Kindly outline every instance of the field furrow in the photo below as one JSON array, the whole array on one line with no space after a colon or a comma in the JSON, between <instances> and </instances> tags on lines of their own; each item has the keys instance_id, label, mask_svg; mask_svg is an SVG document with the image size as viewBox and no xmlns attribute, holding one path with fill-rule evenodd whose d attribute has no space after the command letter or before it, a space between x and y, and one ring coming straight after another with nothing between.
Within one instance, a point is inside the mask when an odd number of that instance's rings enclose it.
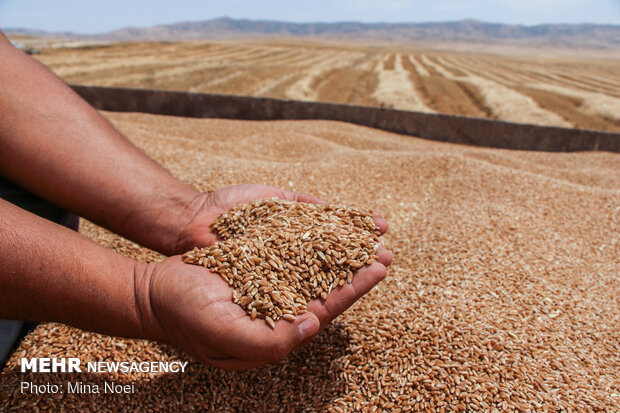
<instances>
[{"instance_id":1,"label":"field furrow","mask_svg":"<svg viewBox=\"0 0 620 413\"><path fill-rule=\"evenodd\" d=\"M262 96L266 96L280 98L287 98L286 92L297 82L307 77L307 73L303 71L292 71L285 67L262 67L256 68L244 67L240 76L235 77L208 89L206 92L215 93L245 95Z\"/></svg>"},{"instance_id":2,"label":"field furrow","mask_svg":"<svg viewBox=\"0 0 620 413\"><path fill-rule=\"evenodd\" d=\"M428 55L420 55L420 61L432 75L438 75L447 78L452 79L457 77L451 73L447 68L432 61Z\"/></svg>"},{"instance_id":3,"label":"field furrow","mask_svg":"<svg viewBox=\"0 0 620 413\"><path fill-rule=\"evenodd\" d=\"M195 59L196 57L207 58L230 49L230 45L211 43L178 43L175 48L169 49L162 52L161 53L167 56L173 56L177 59Z\"/></svg>"},{"instance_id":4,"label":"field furrow","mask_svg":"<svg viewBox=\"0 0 620 413\"><path fill-rule=\"evenodd\" d=\"M467 75L465 79L461 77L453 77L453 79L462 79L476 86L479 90L484 99L486 105L494 116L500 119L522 123L530 123L543 125L571 127L572 123L566 120L556 113L542 108L532 98L489 78L478 75L471 69L465 69L462 67L458 68ZM444 69L444 75L447 73Z\"/></svg>"},{"instance_id":5,"label":"field furrow","mask_svg":"<svg viewBox=\"0 0 620 413\"><path fill-rule=\"evenodd\" d=\"M90 78L98 78L106 77L107 71L115 71L124 69L137 71L144 70L148 70L154 67L160 66L167 67L169 63L162 63L161 59L152 55L151 57L136 59L132 62L127 62L127 59L120 58L110 59L97 58L92 60L82 58L78 59L65 59L62 63L54 64L53 62L43 61L45 64L50 65L57 74L62 77L69 78L83 77Z\"/></svg>"},{"instance_id":6,"label":"field furrow","mask_svg":"<svg viewBox=\"0 0 620 413\"><path fill-rule=\"evenodd\" d=\"M395 70L395 65L396 55L394 54L389 54L386 58L383 63L383 69L388 70Z\"/></svg>"},{"instance_id":7,"label":"field furrow","mask_svg":"<svg viewBox=\"0 0 620 413\"><path fill-rule=\"evenodd\" d=\"M392 56L388 56L383 65L378 67L378 84L372 96L382 106L400 109L427 112L434 112L422 100L418 95L415 85L411 79L408 72L403 65L401 55L397 55L394 59L394 64L393 69L386 69L386 66L391 66L390 60Z\"/></svg>"},{"instance_id":8,"label":"field furrow","mask_svg":"<svg viewBox=\"0 0 620 413\"><path fill-rule=\"evenodd\" d=\"M568 87L589 92L619 93L618 91L606 86L602 87L583 82L556 70L548 68L530 68L526 71L533 81L530 83L540 83L542 82L563 87ZM506 71L510 72L511 68L507 68Z\"/></svg>"},{"instance_id":9,"label":"field furrow","mask_svg":"<svg viewBox=\"0 0 620 413\"><path fill-rule=\"evenodd\" d=\"M251 91L251 95L256 96L283 97L276 91L281 90L283 95L284 90L283 88L291 84L301 76L299 72L286 72L286 73L278 77L267 80L258 85Z\"/></svg>"},{"instance_id":10,"label":"field furrow","mask_svg":"<svg viewBox=\"0 0 620 413\"><path fill-rule=\"evenodd\" d=\"M323 79L314 81L313 87L318 91L318 100L322 101L372 106L376 106L381 104L373 98L373 93L377 88L379 81L377 73L374 69L380 62L377 55L371 58L366 55L354 61L348 67L335 68L324 74Z\"/></svg>"},{"instance_id":11,"label":"field furrow","mask_svg":"<svg viewBox=\"0 0 620 413\"><path fill-rule=\"evenodd\" d=\"M544 84L534 84L530 86L539 90L560 94L583 100L578 109L588 115L592 115L600 117L616 124L620 117L620 99L600 93L596 93L577 90L573 88L552 85Z\"/></svg>"},{"instance_id":12,"label":"field furrow","mask_svg":"<svg viewBox=\"0 0 620 413\"><path fill-rule=\"evenodd\" d=\"M315 51L309 50L311 51L303 51L297 56L293 57L286 61L285 66L290 67L306 68L311 67L321 62L326 59L338 53L334 51L328 51L321 53Z\"/></svg>"},{"instance_id":13,"label":"field furrow","mask_svg":"<svg viewBox=\"0 0 620 413\"><path fill-rule=\"evenodd\" d=\"M189 91L194 92L203 92L212 91L216 89L216 88L242 76L242 75L248 71L244 70L237 70L232 72L228 69L227 71L222 73L224 75L211 78L203 83L198 84L195 86L190 87Z\"/></svg>"},{"instance_id":14,"label":"field furrow","mask_svg":"<svg viewBox=\"0 0 620 413\"><path fill-rule=\"evenodd\" d=\"M524 83L535 83L540 81L533 72L529 69L520 67L510 63L496 63L495 70L509 78L515 83L522 85Z\"/></svg>"},{"instance_id":15,"label":"field furrow","mask_svg":"<svg viewBox=\"0 0 620 413\"><path fill-rule=\"evenodd\" d=\"M430 74L426 67L421 63L418 61L418 57L411 54L408 58L415 71L421 76L430 76Z\"/></svg>"},{"instance_id":16,"label":"field furrow","mask_svg":"<svg viewBox=\"0 0 620 413\"><path fill-rule=\"evenodd\" d=\"M584 99L551 91L528 87L519 87L516 90L534 99L539 106L546 109L552 110L566 120L576 125L580 128L608 131L618 130L620 127L620 118L612 119L600 114L593 113L591 114L583 110Z\"/></svg>"},{"instance_id":17,"label":"field furrow","mask_svg":"<svg viewBox=\"0 0 620 413\"><path fill-rule=\"evenodd\" d=\"M320 62L306 71L306 76L297 81L287 90L285 94L287 98L301 100L318 100L318 91L313 87L329 71L337 68L346 67L354 61L364 56L362 53L356 53L340 52Z\"/></svg>"},{"instance_id":18,"label":"field furrow","mask_svg":"<svg viewBox=\"0 0 620 413\"><path fill-rule=\"evenodd\" d=\"M255 50L250 46L232 47L232 46L209 55L202 56L198 56L194 57L194 60L198 59L204 62L211 62L212 65L230 64L238 61L238 59Z\"/></svg>"},{"instance_id":19,"label":"field furrow","mask_svg":"<svg viewBox=\"0 0 620 413\"><path fill-rule=\"evenodd\" d=\"M494 67L499 68L502 75L509 79L513 76L517 76L521 75L529 83L537 83L542 82L554 84L565 87L570 87L591 92L602 92L620 97L620 84L604 83L576 74L570 74L566 68L557 68L533 67L529 65L521 65L505 63L494 63ZM483 66L478 68L480 72L493 71L487 67Z\"/></svg>"},{"instance_id":20,"label":"field furrow","mask_svg":"<svg viewBox=\"0 0 620 413\"><path fill-rule=\"evenodd\" d=\"M445 59L441 57L437 56L429 58L429 61L431 61L438 66L443 68L449 72L454 77L466 77L466 74L456 67L452 65L447 65Z\"/></svg>"},{"instance_id":21,"label":"field furrow","mask_svg":"<svg viewBox=\"0 0 620 413\"><path fill-rule=\"evenodd\" d=\"M511 74L505 72L491 64L479 62L475 64L467 63L460 65L460 66L445 59L443 61L442 67L447 70L457 70L462 74L458 77L464 78L467 76L464 71L464 70L471 74L511 87L519 84L515 79L511 77Z\"/></svg>"},{"instance_id":22,"label":"field furrow","mask_svg":"<svg viewBox=\"0 0 620 413\"><path fill-rule=\"evenodd\" d=\"M618 120L620 117L620 101L615 93L606 93L599 88L586 87L573 79L554 70L543 71L543 69L532 67L516 69L503 63L496 68L502 68L501 76L505 78L504 85L512 87L531 98L540 106L545 109L556 113L568 122L577 127L610 131L619 130ZM476 70L468 69L478 75L494 72L495 70L478 65ZM519 78L521 82L507 78L512 74Z\"/></svg>"},{"instance_id":23,"label":"field furrow","mask_svg":"<svg viewBox=\"0 0 620 413\"><path fill-rule=\"evenodd\" d=\"M163 79L167 79L173 82L175 78L180 77L186 78L191 77L197 72L206 72L221 65L222 61L202 56L195 56L191 57L186 60L174 58L176 56L166 56L163 60L168 63L161 64L162 58L161 55L151 60L139 61L133 64L127 64L126 61L113 62L106 67L102 68L98 67L88 70L82 69L80 72L65 76L75 81L82 83L90 79L115 78L115 84L122 85L137 81L140 82L144 79L150 79L151 83L157 79L156 83L161 84ZM225 55L232 55L243 53L243 49L232 50L228 49L217 56L218 59Z\"/></svg>"},{"instance_id":24,"label":"field furrow","mask_svg":"<svg viewBox=\"0 0 620 413\"><path fill-rule=\"evenodd\" d=\"M417 68L412 62L409 56L403 56L402 61L405 68L407 70L412 81L416 86L417 91L424 101L426 105L437 112L478 117L488 117L491 113L483 104L482 99L474 86L458 81L446 78L440 75L431 67L426 67L419 63ZM423 69L428 74L425 76L420 75L419 67Z\"/></svg>"},{"instance_id":25,"label":"field furrow","mask_svg":"<svg viewBox=\"0 0 620 413\"><path fill-rule=\"evenodd\" d=\"M287 53L286 49L278 48L267 48L258 53L251 55L249 54L236 59L236 63L244 64L263 65L263 64L272 65L272 59L276 59L280 58Z\"/></svg>"},{"instance_id":26,"label":"field furrow","mask_svg":"<svg viewBox=\"0 0 620 413\"><path fill-rule=\"evenodd\" d=\"M291 50L286 50L281 53L277 56L273 56L265 62L266 65L273 66L292 66L291 62L297 61L300 57L308 57L308 53L302 50L290 49ZM258 62L254 62L254 64L258 64Z\"/></svg>"},{"instance_id":27,"label":"field furrow","mask_svg":"<svg viewBox=\"0 0 620 413\"><path fill-rule=\"evenodd\" d=\"M554 76L561 81L569 85L574 86L587 91L596 92L601 92L609 94L615 96L620 97L620 83L614 86L610 85L603 85L597 82L589 81L586 79L580 78L575 75L569 75L562 73L553 72Z\"/></svg>"},{"instance_id":28,"label":"field furrow","mask_svg":"<svg viewBox=\"0 0 620 413\"><path fill-rule=\"evenodd\" d=\"M280 84L279 84L270 90L265 93L261 96L281 99L288 99L287 92L293 84L294 84L304 77L306 75L297 73L294 76Z\"/></svg>"},{"instance_id":29,"label":"field furrow","mask_svg":"<svg viewBox=\"0 0 620 413\"><path fill-rule=\"evenodd\" d=\"M369 106L378 106L381 104L374 99L372 94L376 89L379 83L379 79L376 71L372 70L365 70L360 72L351 94L347 103L356 105Z\"/></svg>"},{"instance_id":30,"label":"field furrow","mask_svg":"<svg viewBox=\"0 0 620 413\"><path fill-rule=\"evenodd\" d=\"M585 75L581 75L582 81L592 85L593 86L600 86L609 88L617 93L620 88L620 80L615 81ZM574 75L577 76L579 75Z\"/></svg>"}]
</instances>

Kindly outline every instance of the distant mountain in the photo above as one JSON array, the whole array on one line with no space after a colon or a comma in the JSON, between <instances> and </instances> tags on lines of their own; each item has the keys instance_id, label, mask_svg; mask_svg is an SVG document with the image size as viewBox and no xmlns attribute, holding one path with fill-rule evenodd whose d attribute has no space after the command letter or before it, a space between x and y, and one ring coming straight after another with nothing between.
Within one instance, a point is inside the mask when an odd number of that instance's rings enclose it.
<instances>
[{"instance_id":1,"label":"distant mountain","mask_svg":"<svg viewBox=\"0 0 620 413\"><path fill-rule=\"evenodd\" d=\"M47 32L25 29L4 29L5 33L58 38L68 38L80 40L110 40L115 41L174 40L260 38L280 38L285 37L369 41L384 41L404 43L454 42L578 48L620 50L620 25L572 24L548 24L529 26L487 23L474 20L465 20L453 22L419 23L371 23L349 22L327 23L293 23L261 20L233 19L225 17L201 22L186 22L142 28L129 27L97 35L87 35L65 32Z\"/></svg>"}]
</instances>

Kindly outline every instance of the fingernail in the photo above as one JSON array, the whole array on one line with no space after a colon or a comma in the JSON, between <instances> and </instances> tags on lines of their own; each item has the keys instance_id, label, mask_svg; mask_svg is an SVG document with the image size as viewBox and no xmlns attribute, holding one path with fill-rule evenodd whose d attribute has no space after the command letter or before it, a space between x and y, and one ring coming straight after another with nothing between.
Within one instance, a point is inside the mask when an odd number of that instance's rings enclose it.
<instances>
[{"instance_id":1,"label":"fingernail","mask_svg":"<svg viewBox=\"0 0 620 413\"><path fill-rule=\"evenodd\" d=\"M298 330L300 334L302 341L313 335L318 331L319 325L315 317L310 317L305 320L298 326Z\"/></svg>"}]
</instances>

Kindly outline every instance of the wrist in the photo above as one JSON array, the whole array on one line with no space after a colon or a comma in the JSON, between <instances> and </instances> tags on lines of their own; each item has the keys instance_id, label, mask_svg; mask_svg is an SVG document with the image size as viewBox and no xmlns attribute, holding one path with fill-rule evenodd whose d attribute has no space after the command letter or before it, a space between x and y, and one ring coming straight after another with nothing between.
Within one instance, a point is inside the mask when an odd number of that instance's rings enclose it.
<instances>
[{"instance_id":1,"label":"wrist","mask_svg":"<svg viewBox=\"0 0 620 413\"><path fill-rule=\"evenodd\" d=\"M176 233L176 238L174 243L169 251L169 255L175 255L182 254L196 247L203 247L209 245L215 241L215 238L212 234L209 222L214 218L210 215L218 216L219 212L213 212L213 206L212 193L199 193L184 207L184 223Z\"/></svg>"},{"instance_id":2,"label":"wrist","mask_svg":"<svg viewBox=\"0 0 620 413\"><path fill-rule=\"evenodd\" d=\"M206 194L201 193L192 189L189 189L181 193L173 194L166 196L159 195L158 199L153 201L150 206L153 211L149 220L151 225L142 234L142 240L135 240L143 245L169 256L184 252L186 251L181 249L185 247L183 234L188 226L199 211L205 201Z\"/></svg>"},{"instance_id":3,"label":"wrist","mask_svg":"<svg viewBox=\"0 0 620 413\"><path fill-rule=\"evenodd\" d=\"M138 338L157 341L161 342L165 342L165 334L153 310L151 295L151 290L156 264L148 263L134 262L133 275L134 297L134 305L137 321L138 330L137 334Z\"/></svg>"}]
</instances>

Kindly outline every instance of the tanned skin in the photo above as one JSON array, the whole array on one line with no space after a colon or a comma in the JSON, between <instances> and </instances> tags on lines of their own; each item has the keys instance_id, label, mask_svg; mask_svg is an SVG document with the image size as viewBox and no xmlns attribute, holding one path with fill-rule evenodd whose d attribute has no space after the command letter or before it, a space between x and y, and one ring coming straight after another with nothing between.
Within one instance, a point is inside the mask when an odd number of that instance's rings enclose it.
<instances>
[{"instance_id":1,"label":"tanned skin","mask_svg":"<svg viewBox=\"0 0 620 413\"><path fill-rule=\"evenodd\" d=\"M60 322L87 330L116 336L155 340L177 346L201 361L219 368L242 370L281 360L296 348L313 337L332 320L383 279L392 258L390 252L380 246L378 262L359 270L351 283L333 290L326 300L313 300L308 304L309 311L292 322L279 319L273 331L264 322L252 322L243 309L231 301L230 287L218 276L201 267L184 264L179 255L196 246L209 246L217 239L209 226L219 214L235 205L256 199L271 197L314 203L324 202L311 196L262 185L242 185L227 187L212 193L201 193L178 180L119 133L110 123L43 65L13 47L0 31L0 175L43 199L69 210L135 242L170 256L159 264L139 263L103 247L76 233L0 200L0 318ZM387 222L377 213L375 223L383 234L387 229Z\"/></svg>"}]
</instances>

